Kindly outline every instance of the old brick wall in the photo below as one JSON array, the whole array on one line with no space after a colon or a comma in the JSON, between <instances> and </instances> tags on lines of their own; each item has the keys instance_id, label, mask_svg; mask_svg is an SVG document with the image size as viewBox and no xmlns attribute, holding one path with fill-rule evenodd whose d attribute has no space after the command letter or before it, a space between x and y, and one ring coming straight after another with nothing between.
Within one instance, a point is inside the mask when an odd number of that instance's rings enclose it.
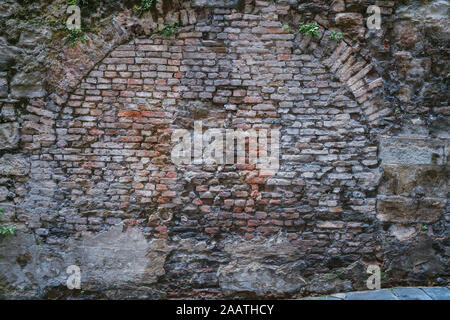
<instances>
[{"instance_id":1,"label":"old brick wall","mask_svg":"<svg viewBox=\"0 0 450 320\"><path fill-rule=\"evenodd\" d=\"M71 293L64 289L66 266L73 264L81 266L83 290L97 297L138 297L167 298L181 296L266 296L287 297L365 288L367 264L379 264L388 274L385 284L417 284L448 283L448 134L433 136L402 131L393 137L393 109L386 97L382 75L358 37L347 37L341 42L329 39L331 25L322 12L311 16L321 27L317 39L297 32L297 24L305 18L303 5L286 2L246 1L240 4L219 2L206 4L194 0L167 14L166 21L177 19L182 27L175 36L142 35L117 46L92 67L68 93L31 99L19 121L22 151L2 156L2 174L15 194L14 201L2 204L10 220L21 226L17 237L2 241L2 268L15 264L2 277L5 295L63 297ZM172 130L181 128L193 131L194 121L203 121L204 128L241 129L280 129L280 168L274 176L263 175L252 165L174 165L170 159ZM337 20L359 21L348 0L342 9L336 0L331 8ZM391 14L393 5L390 1L379 2L385 15ZM1 127L19 136L17 121ZM6 101L1 113L9 111Z\"/></svg>"}]
</instances>

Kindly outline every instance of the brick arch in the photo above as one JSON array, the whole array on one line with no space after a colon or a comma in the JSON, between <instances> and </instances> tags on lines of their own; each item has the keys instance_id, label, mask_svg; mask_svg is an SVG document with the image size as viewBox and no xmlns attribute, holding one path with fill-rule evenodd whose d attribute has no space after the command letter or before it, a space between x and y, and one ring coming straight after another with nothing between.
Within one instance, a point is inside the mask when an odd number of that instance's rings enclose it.
<instances>
[{"instance_id":1,"label":"brick arch","mask_svg":"<svg viewBox=\"0 0 450 320\"><path fill-rule=\"evenodd\" d=\"M73 46L68 46L64 47L64 54L58 55L55 59L54 63L48 68L47 80L52 93L50 97L53 102L59 105L66 103L69 95L78 88L80 84L96 66L102 63L103 59L107 58L114 50L122 45L134 40L134 38L145 35L149 36L156 33L159 28L173 21L179 21L180 25L185 26L189 24L194 23L200 18L209 16L211 9L206 6L196 5L191 5L191 1L177 0L155 0L152 6L142 17L138 18L132 13L132 9L127 9L114 15L108 20L102 21L103 28L99 30L99 34L89 34L85 44Z\"/></svg>"},{"instance_id":2,"label":"brick arch","mask_svg":"<svg viewBox=\"0 0 450 320\"><path fill-rule=\"evenodd\" d=\"M368 59L360 54L361 48L357 45L353 45L349 43L349 39L345 38L339 42L330 39L331 31L324 25L322 17L316 16L315 21L321 26L318 37L302 36L299 46L306 52L308 52L315 56L320 55L324 64L331 72L335 73L338 78L353 94L355 98L361 106L369 125L373 128L381 124L384 117L389 116L392 112L384 100L382 91L383 81L380 75L374 69L374 67Z\"/></svg>"},{"instance_id":3,"label":"brick arch","mask_svg":"<svg viewBox=\"0 0 450 320\"><path fill-rule=\"evenodd\" d=\"M252 122L255 117L267 116L269 121L280 124L279 104L270 92L245 78L237 85L230 81L228 75L223 75L223 82L211 78L214 95L210 97L197 95L192 96L190 91L197 83L187 84L181 89L180 80L186 80L188 71L199 72L195 60L203 61L200 68L210 67L203 62L210 59L201 52L197 57L193 48L185 48L193 60L192 67L181 69L178 40L183 40L187 47L198 46L216 53L217 58L222 54L241 55L242 59L234 57L229 74L241 63L251 71L241 71L251 73L254 65L246 65L245 56L250 49L245 47L242 52L233 51L225 46L231 43L235 51L241 28L245 28L245 22L251 27L257 16L221 10L190 10L180 34L168 40L160 37L153 38L137 38L117 47L97 64L70 95L68 102L59 114L56 126L57 136L52 152L57 155L52 165L65 173L67 179L58 181L61 187L58 196L66 199L63 208L75 204L80 220L96 221L87 227L89 231L98 231L101 226L126 219L138 219L149 214L157 220L154 224L151 219L152 234L167 238L169 222L158 218L174 207L188 209L199 218L214 205L214 198L223 191L217 190L208 195L202 183L195 187L195 199L188 205L176 198L190 196L188 191L182 194L177 169L170 165L166 165L168 158L168 139L175 114L177 102L181 100L205 100L212 103L238 105L235 111L230 109L238 123L248 121ZM230 179L225 183L239 185L229 197L238 199L222 199L215 215L205 218L218 224L206 222L201 226L207 233L219 233L221 228L237 223L238 228L254 229L269 233L279 231L279 224L290 223L298 219L298 213L294 212L292 200L279 219L258 213L261 208L280 205L270 189L265 191L270 197L259 203L254 203L253 191L261 191L268 179L257 179L251 169L245 167L241 170L249 179L244 180L231 174L220 173L210 179ZM272 41L271 36L280 35L299 45L303 52L322 61L348 88L369 109L375 98L371 96L379 82L372 81L368 75L369 67L362 63L359 56L344 43L336 44L333 50L319 44L327 42L324 36L315 39L303 38L299 35L287 36L288 32L283 31L279 20L274 18L261 21L269 26L255 31L263 41L253 54L257 57L271 50L259 50ZM257 62L285 63L288 57L276 51L274 56ZM229 23L224 26L208 26L214 13ZM267 87L278 89L277 81L286 84L281 71ZM221 41L212 41L208 38L210 32L222 37ZM293 189L302 192L302 183L300 179L293 184ZM276 223L271 228L262 226L266 218ZM373 86L370 90L360 95L359 90L365 86ZM164 105L154 104L153 100L158 100L168 98ZM148 106L133 102L134 98L143 99ZM334 179L350 179L344 175L334 175ZM273 180L272 185L276 186L287 181ZM259 73L256 84L265 77ZM335 57L344 64L333 64ZM264 100L271 100L272 106L265 104ZM133 192L127 194L127 187L133 188ZM374 150L370 149L367 153L373 156ZM327 48L334 53L327 56ZM57 148L65 148L64 153ZM184 226L189 231L192 226ZM249 35L247 41L254 39ZM201 31L195 30L198 25Z\"/></svg>"},{"instance_id":4,"label":"brick arch","mask_svg":"<svg viewBox=\"0 0 450 320\"><path fill-rule=\"evenodd\" d=\"M327 23L321 16L317 15L314 19L321 27L318 38L313 38L309 36L297 38L299 45L305 53L311 54L321 59L331 72L335 73L341 82L347 86L361 105L367 120L371 127L375 127L381 124L383 118L390 115L392 111L386 104L381 94L382 79L375 70L371 62L365 57L360 54L360 47L350 45L346 39L338 43L329 39L330 30L326 27ZM157 0L155 3L152 15L148 15L145 22L146 28L145 33L155 32L159 28L172 21L178 21L182 27L194 24L199 20L208 21L214 13L214 4L206 5L194 5L177 1ZM102 58L81 77L80 82L90 74L88 73L124 43L118 43L115 47L107 51L106 55ZM251 1L245 1L245 12L249 8L254 8L255 4ZM292 18L296 15L295 10L283 12L284 15ZM227 9L240 6L231 2L222 8ZM70 93L77 89L78 85L68 92ZM74 52L78 56L82 52Z\"/></svg>"}]
</instances>

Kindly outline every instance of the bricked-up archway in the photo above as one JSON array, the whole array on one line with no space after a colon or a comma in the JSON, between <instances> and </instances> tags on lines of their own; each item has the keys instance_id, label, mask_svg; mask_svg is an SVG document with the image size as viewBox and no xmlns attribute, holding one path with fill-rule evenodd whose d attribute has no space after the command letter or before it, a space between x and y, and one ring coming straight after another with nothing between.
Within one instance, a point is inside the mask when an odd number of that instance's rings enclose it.
<instances>
[{"instance_id":1,"label":"bricked-up archway","mask_svg":"<svg viewBox=\"0 0 450 320\"><path fill-rule=\"evenodd\" d=\"M149 239L162 238L175 242L181 239L207 240L232 239L250 240L256 236L271 236L281 232L297 252L297 259L302 261L302 277L327 271L334 262L326 258L345 256L337 264L343 266L359 260L373 261L376 250L375 198L372 192L376 187L377 147L369 134L388 113L378 92L382 80L372 72L370 64L345 42L338 43L330 40L323 28L318 39L304 37L296 31L283 29L276 4L261 3L255 6L252 15L221 8L211 9L206 15L198 16L192 11L177 35L167 39L158 35L135 39L118 47L93 68L72 93L59 112L46 111L37 101L34 106L41 132L33 137L33 142L41 145L29 145L33 155L29 197L23 202L23 208L33 208L35 214L24 217L31 228L47 227L50 231L50 238L60 242L55 230L74 237L99 233L121 222L138 226ZM281 168L273 178L259 177L252 166L174 166L170 159L170 135L174 128L191 128L194 119L202 119L209 127L232 128L281 128ZM56 134L55 142L45 140L47 118ZM167 262L178 266L176 253ZM224 268L220 272L225 282L229 275ZM216 274L218 267L216 263L207 273ZM297 268L295 262L287 268Z\"/></svg>"},{"instance_id":2,"label":"bricked-up archway","mask_svg":"<svg viewBox=\"0 0 450 320\"><path fill-rule=\"evenodd\" d=\"M369 200L350 200L349 191L332 189L342 183L359 184L371 178L371 168L377 165L376 150L364 136L370 133L364 125L365 118L373 128L379 118L387 114L376 90L381 84L381 79L370 73L372 66L345 42L331 41L323 28L317 40L282 28L277 14L221 14L218 8L208 16L198 20L192 12L177 36L168 39L158 36L134 40L115 49L95 67L70 96L57 124L56 148L66 148L55 160L66 174L66 183L71 186L65 195L67 204L75 203L81 217L86 216L97 224L87 226L87 230L98 230L100 217L114 223L130 218L137 219L152 216L150 224L159 236L166 236L168 231L159 218L159 212L182 211L195 217L196 225L188 227L199 232L220 233L220 229L242 231L252 237L248 231L277 232L281 226L305 228L296 206L303 202L304 206L331 212L330 220L340 220L340 200L365 202ZM250 166L213 174L202 168L196 173L189 168L176 168L169 159L171 129L183 126L192 127L198 103L207 111L203 118L212 127L245 128L281 127L283 135L282 170L272 179L258 179ZM182 178L189 171L197 183L193 185ZM287 192L289 196L281 202L276 190ZM263 207L283 215L269 216ZM372 203L362 210L374 210ZM188 216L175 216L188 221ZM343 223L330 224L338 228ZM212 180L215 187L206 185Z\"/></svg>"}]
</instances>

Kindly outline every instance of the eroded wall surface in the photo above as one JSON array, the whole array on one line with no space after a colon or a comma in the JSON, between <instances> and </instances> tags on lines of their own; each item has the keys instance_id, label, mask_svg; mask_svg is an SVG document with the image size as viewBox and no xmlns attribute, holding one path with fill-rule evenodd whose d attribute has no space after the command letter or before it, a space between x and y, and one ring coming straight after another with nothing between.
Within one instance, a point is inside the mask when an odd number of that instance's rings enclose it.
<instances>
[{"instance_id":1,"label":"eroded wall surface","mask_svg":"<svg viewBox=\"0 0 450 320\"><path fill-rule=\"evenodd\" d=\"M0 182L0 205L5 213L3 220L18 225L17 235L0 239L0 295L7 298L65 298L69 297L128 298L219 297L300 297L305 295L366 289L367 265L379 265L383 271L382 286L407 285L444 285L449 283L448 230L448 83L448 20L441 12L448 9L447 1L396 3L378 0L383 20L381 30L367 30L366 23L368 1L213 1L157 1L151 11L138 18L122 2L114 11L91 14L101 30L88 35L88 43L72 46L51 44L52 49L34 47L25 30L15 42L10 31L3 30L1 67ZM175 165L171 159L171 133L176 129L194 130L194 121L202 121L204 129L280 129L280 169L273 175L264 175L252 165ZM82 271L82 291L66 289L66 267L77 264ZM4 28L18 20L18 4L12 1L3 4ZM320 26L318 37L305 36L296 29L299 21L315 20ZM157 27L175 20L181 25L178 33L169 37L158 34ZM26 59L33 54L49 62L41 76L38 67ZM331 30L341 30L345 36L342 42L330 39ZM41 3L46 12L58 6Z\"/></svg>"}]
</instances>

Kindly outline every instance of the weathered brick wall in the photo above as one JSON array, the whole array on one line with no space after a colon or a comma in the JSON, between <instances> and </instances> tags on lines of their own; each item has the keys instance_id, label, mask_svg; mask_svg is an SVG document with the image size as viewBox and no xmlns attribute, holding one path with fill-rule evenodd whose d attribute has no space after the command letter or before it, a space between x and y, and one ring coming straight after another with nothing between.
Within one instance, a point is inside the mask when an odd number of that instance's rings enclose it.
<instances>
[{"instance_id":1,"label":"weathered brick wall","mask_svg":"<svg viewBox=\"0 0 450 320\"><path fill-rule=\"evenodd\" d=\"M355 52L345 66L343 62L354 50L343 42L329 41L325 35L317 44L283 29L278 12L287 13L285 8L263 3L251 14L234 13L229 9L215 9L197 23L193 13L177 35L170 40L158 35L150 39L137 39L115 49L93 69L74 92L58 114L47 114L54 121L55 135L43 143L29 146L43 160L32 166L36 172L49 167L62 173L57 182L52 175L48 181L62 197L47 220L40 230L46 234L53 226L80 235L82 231L100 231L127 218L129 223L143 225L145 231L166 238L169 232L183 237L214 233L223 238L234 232L252 238L258 233L288 232L288 236L297 243L307 239L316 252L322 262L325 250L335 247L348 252L374 252L372 238L364 238L365 228L373 228L374 200L364 192L374 190L372 169L377 167L377 146L369 141L369 128L362 105L356 101L351 89L372 108L376 107L364 91L381 83L367 76L371 66ZM281 167L274 177L260 177L254 165L176 167L170 159L170 132L175 128L192 128L194 120L201 119L212 128L281 128ZM146 217L165 210L173 217L171 222L147 221ZM321 49L314 56L308 50L319 45ZM44 188L39 193L45 196L55 197ZM36 178L43 184L45 179L39 173ZM34 135L33 142L47 137ZM337 230L335 236L330 238L330 230ZM197 108L203 108L203 114L198 115ZM43 208L49 216L47 202Z\"/></svg>"},{"instance_id":2,"label":"weathered brick wall","mask_svg":"<svg viewBox=\"0 0 450 320\"><path fill-rule=\"evenodd\" d=\"M390 170L402 157L385 142L379 157L379 141L393 128L388 118L393 112L383 96L383 81L366 51L351 38L338 42L330 39L327 20L319 14L313 16L321 26L318 38L305 37L295 29L304 16L298 5L260 1L246 1L242 10L226 4L198 8L195 2L171 13L166 20L177 19L181 25L179 33L168 38L157 34L136 38L115 48L90 70L66 98L32 99L21 124L22 156L29 160L30 169L13 175L16 193L14 213L9 219L19 222L24 234L34 234L58 266L49 285L45 275L36 275L30 280L21 279L19 270L11 271L22 285L22 291L34 296L37 282L39 288L56 287L50 295L63 293L64 266L77 263L83 270L83 288L97 296L116 297L160 297L210 295L288 296L364 288L366 264L390 265L385 256L387 239L410 236L422 223L437 224L436 232L446 232L447 192L426 191L427 197L402 206L416 195L404 195L398 202L399 192L386 175L378 190L384 167L393 176L397 170ZM254 165L174 165L170 159L172 130L183 128L192 131L194 122L202 119L204 128L243 129L280 128L280 168L274 176L261 175ZM440 165L441 187L447 186L448 140L441 138L420 165ZM39 249L24 236L17 252L5 257L22 259L42 268ZM448 280L445 258L440 250L424 254L433 257L432 272L417 281L433 281L440 276ZM409 277L397 272L391 283L408 283ZM392 3L382 0L383 15L391 13ZM337 1L334 10L346 18Z\"/></svg>"}]
</instances>

